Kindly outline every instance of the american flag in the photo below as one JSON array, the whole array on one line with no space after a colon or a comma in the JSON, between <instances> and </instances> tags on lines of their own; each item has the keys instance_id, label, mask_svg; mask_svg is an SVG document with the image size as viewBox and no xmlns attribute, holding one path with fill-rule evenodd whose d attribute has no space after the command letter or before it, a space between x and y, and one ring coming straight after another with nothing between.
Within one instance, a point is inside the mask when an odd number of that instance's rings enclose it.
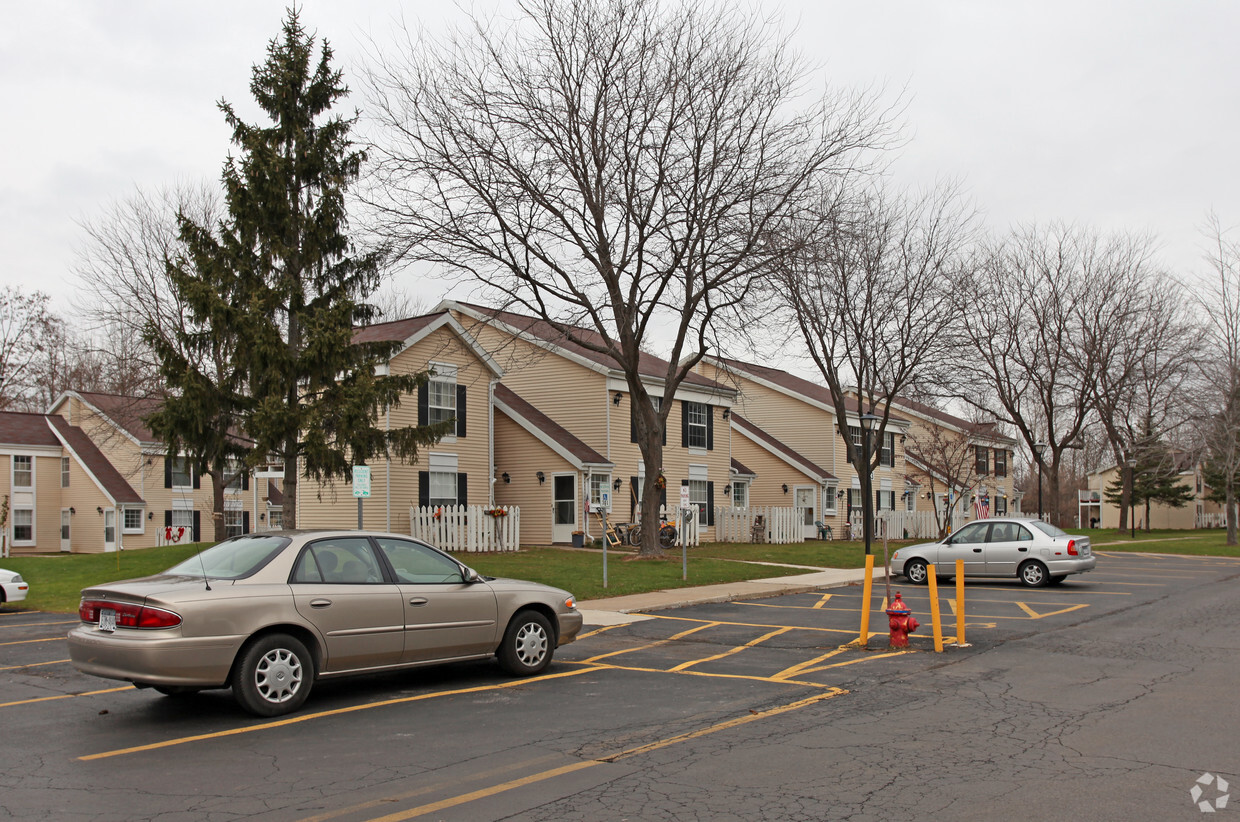
<instances>
[{"instance_id":1,"label":"american flag","mask_svg":"<svg viewBox=\"0 0 1240 822\"><path fill-rule=\"evenodd\" d=\"M983 494L979 497L975 497L974 502L974 513L975 519L982 519L989 518L989 498L988 494Z\"/></svg>"}]
</instances>

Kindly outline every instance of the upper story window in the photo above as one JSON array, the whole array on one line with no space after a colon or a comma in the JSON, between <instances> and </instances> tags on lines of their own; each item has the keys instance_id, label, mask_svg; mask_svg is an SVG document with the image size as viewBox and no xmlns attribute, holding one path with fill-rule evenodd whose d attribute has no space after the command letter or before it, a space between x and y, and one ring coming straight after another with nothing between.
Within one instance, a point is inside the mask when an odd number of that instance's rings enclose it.
<instances>
[{"instance_id":1,"label":"upper story window","mask_svg":"<svg viewBox=\"0 0 1240 822\"><path fill-rule=\"evenodd\" d=\"M630 403L630 441L634 443L638 442L637 433L637 417L635 404ZM651 395L649 398L652 407L656 415L660 414L662 402L662 396ZM666 423L662 432L662 436L661 440L663 445L667 444L666 433Z\"/></svg>"},{"instance_id":2,"label":"upper story window","mask_svg":"<svg viewBox=\"0 0 1240 822\"><path fill-rule=\"evenodd\" d=\"M29 488L33 487L33 457L26 455L14 455L12 459L13 471L12 483L14 488Z\"/></svg>"},{"instance_id":3,"label":"upper story window","mask_svg":"<svg viewBox=\"0 0 1240 822\"><path fill-rule=\"evenodd\" d=\"M61 487L66 488L70 487L70 457L61 457Z\"/></svg>"},{"instance_id":4,"label":"upper story window","mask_svg":"<svg viewBox=\"0 0 1240 822\"><path fill-rule=\"evenodd\" d=\"M177 457L170 460L170 467L171 487L178 488L187 488L193 486L193 475L189 460L184 457Z\"/></svg>"},{"instance_id":5,"label":"upper story window","mask_svg":"<svg viewBox=\"0 0 1240 822\"><path fill-rule=\"evenodd\" d=\"M709 435L709 425L710 407L702 403L686 402L684 406L685 410L685 446L690 448L707 449L711 446Z\"/></svg>"},{"instance_id":6,"label":"upper story window","mask_svg":"<svg viewBox=\"0 0 1240 822\"><path fill-rule=\"evenodd\" d=\"M445 422L456 417L456 387L455 374L448 376L438 374L430 379L428 390L428 417L430 424L435 424Z\"/></svg>"},{"instance_id":7,"label":"upper story window","mask_svg":"<svg viewBox=\"0 0 1240 822\"><path fill-rule=\"evenodd\" d=\"M993 454L994 470L995 477L1007 477L1007 452L1003 449L995 449Z\"/></svg>"},{"instance_id":8,"label":"upper story window","mask_svg":"<svg viewBox=\"0 0 1240 822\"><path fill-rule=\"evenodd\" d=\"M880 455L880 465L894 467L895 463L895 434L892 432L885 432L883 440L883 444Z\"/></svg>"},{"instance_id":9,"label":"upper story window","mask_svg":"<svg viewBox=\"0 0 1240 822\"><path fill-rule=\"evenodd\" d=\"M848 434L854 446L859 449L863 447L863 429L859 426L850 426L848 428Z\"/></svg>"},{"instance_id":10,"label":"upper story window","mask_svg":"<svg viewBox=\"0 0 1240 822\"><path fill-rule=\"evenodd\" d=\"M982 446L975 446L976 458L975 473L979 475L985 475L989 474L989 449Z\"/></svg>"}]
</instances>

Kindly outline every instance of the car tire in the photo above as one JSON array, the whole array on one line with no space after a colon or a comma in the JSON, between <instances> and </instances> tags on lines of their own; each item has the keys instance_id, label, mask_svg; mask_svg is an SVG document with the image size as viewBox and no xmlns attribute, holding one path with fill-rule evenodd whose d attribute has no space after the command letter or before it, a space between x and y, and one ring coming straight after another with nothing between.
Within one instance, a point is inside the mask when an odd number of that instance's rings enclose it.
<instances>
[{"instance_id":1,"label":"car tire","mask_svg":"<svg viewBox=\"0 0 1240 822\"><path fill-rule=\"evenodd\" d=\"M907 562L904 567L903 573L910 583L918 585L923 585L928 583L928 567L926 561L919 559L914 559Z\"/></svg>"},{"instance_id":2,"label":"car tire","mask_svg":"<svg viewBox=\"0 0 1240 822\"><path fill-rule=\"evenodd\" d=\"M243 649L236 665L231 683L234 697L243 709L257 716L270 717L289 713L299 709L308 697L314 678L313 660L305 645L294 637L284 634L270 634L253 641Z\"/></svg>"},{"instance_id":3,"label":"car tire","mask_svg":"<svg viewBox=\"0 0 1240 822\"><path fill-rule=\"evenodd\" d=\"M527 610L519 613L512 619L502 640L497 656L502 667L510 674L516 676L530 676L538 674L550 664L554 650L554 640L550 623L541 613Z\"/></svg>"},{"instance_id":4,"label":"car tire","mask_svg":"<svg viewBox=\"0 0 1240 822\"><path fill-rule=\"evenodd\" d=\"M1018 568L1018 576L1021 582L1027 587L1036 588L1048 585L1051 578L1047 568L1040 562L1031 560L1024 563Z\"/></svg>"}]
</instances>

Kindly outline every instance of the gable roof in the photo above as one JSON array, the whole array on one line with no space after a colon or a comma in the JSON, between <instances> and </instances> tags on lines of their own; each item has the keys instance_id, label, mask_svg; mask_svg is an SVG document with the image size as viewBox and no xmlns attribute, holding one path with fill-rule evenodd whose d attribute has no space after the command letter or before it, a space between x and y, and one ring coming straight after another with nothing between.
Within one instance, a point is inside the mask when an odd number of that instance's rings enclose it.
<instances>
[{"instance_id":1,"label":"gable roof","mask_svg":"<svg viewBox=\"0 0 1240 822\"><path fill-rule=\"evenodd\" d=\"M965 435L1013 446L1017 444L1017 440L998 431L998 423L993 421L983 422L972 422L929 405L903 397L897 397L892 403L893 407L938 423Z\"/></svg>"},{"instance_id":2,"label":"gable roof","mask_svg":"<svg viewBox=\"0 0 1240 822\"><path fill-rule=\"evenodd\" d=\"M602 373L620 373L619 365L606 355L569 340L565 334L543 319L473 304L446 300L441 306L457 311L478 321L497 326L538 346L566 357ZM669 366L669 361L642 351L639 356L638 370L641 376L658 381L665 379ZM736 394L735 389L691 371L685 378L682 384L717 394L731 397ZM574 334L603 346L603 337L595 330L573 326Z\"/></svg>"},{"instance_id":3,"label":"gable roof","mask_svg":"<svg viewBox=\"0 0 1240 822\"><path fill-rule=\"evenodd\" d=\"M494 389L495 405L508 416L565 459L579 468L589 465L614 466L612 462L569 432L503 384L497 384Z\"/></svg>"},{"instance_id":4,"label":"gable roof","mask_svg":"<svg viewBox=\"0 0 1240 822\"><path fill-rule=\"evenodd\" d=\"M819 466L784 443L736 413L731 414L732 427L781 459L811 477L821 482L839 481L829 470Z\"/></svg>"},{"instance_id":5,"label":"gable roof","mask_svg":"<svg viewBox=\"0 0 1240 822\"><path fill-rule=\"evenodd\" d=\"M446 326L458 335L475 356L497 377L502 376L502 371L490 354L484 350L448 310L438 311L405 319L354 328L353 342L394 342L402 344L394 353L393 357L415 344L439 328Z\"/></svg>"},{"instance_id":6,"label":"gable roof","mask_svg":"<svg viewBox=\"0 0 1240 822\"><path fill-rule=\"evenodd\" d=\"M159 444L160 440L153 433L145 423L145 418L159 409L162 402L162 397L141 397L71 390L63 392L53 404L49 413L54 413L68 397L76 397L90 407L102 417L138 443L146 445Z\"/></svg>"},{"instance_id":7,"label":"gable roof","mask_svg":"<svg viewBox=\"0 0 1240 822\"><path fill-rule=\"evenodd\" d=\"M732 473L743 476L757 477L756 473L747 467L734 457L730 458L730 468Z\"/></svg>"},{"instance_id":8,"label":"gable roof","mask_svg":"<svg viewBox=\"0 0 1240 822\"><path fill-rule=\"evenodd\" d=\"M66 419L58 415L53 414L46 417L46 423L54 432L54 437L68 450L87 472L99 488L116 504L145 504L144 500L132 487L85 433L80 428L70 425Z\"/></svg>"},{"instance_id":9,"label":"gable roof","mask_svg":"<svg viewBox=\"0 0 1240 822\"><path fill-rule=\"evenodd\" d=\"M708 357L704 360L725 371L729 371L765 385L779 392L799 398L823 409L834 415L835 409L831 393L828 388L780 369L721 357ZM846 412L856 415L862 413L860 402L852 397L846 397L844 404ZM888 420L904 426L908 421L892 413Z\"/></svg>"},{"instance_id":10,"label":"gable roof","mask_svg":"<svg viewBox=\"0 0 1240 822\"><path fill-rule=\"evenodd\" d=\"M17 412L0 412L0 444L11 445L61 447L60 441L48 426L47 418L44 414Z\"/></svg>"}]
</instances>

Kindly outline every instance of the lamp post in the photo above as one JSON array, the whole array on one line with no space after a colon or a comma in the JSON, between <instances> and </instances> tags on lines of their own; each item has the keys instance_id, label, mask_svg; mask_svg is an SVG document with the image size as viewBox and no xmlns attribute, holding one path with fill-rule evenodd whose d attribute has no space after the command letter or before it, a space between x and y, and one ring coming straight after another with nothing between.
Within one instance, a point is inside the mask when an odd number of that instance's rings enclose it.
<instances>
[{"instance_id":1,"label":"lamp post","mask_svg":"<svg viewBox=\"0 0 1240 822\"><path fill-rule=\"evenodd\" d=\"M871 434L873 427L881 421L880 417L871 413L860 414L860 422L863 432L862 462L869 482L865 483L863 487L863 531L866 555L871 554L871 548L873 532L873 509L874 501L873 496L872 477L870 471L871 447Z\"/></svg>"},{"instance_id":2,"label":"lamp post","mask_svg":"<svg viewBox=\"0 0 1240 822\"><path fill-rule=\"evenodd\" d=\"M1039 440L1032 446L1037 458L1038 468L1038 518L1040 522L1043 518L1042 478L1043 473L1042 468L1042 458L1047 446L1045 442Z\"/></svg>"},{"instance_id":3,"label":"lamp post","mask_svg":"<svg viewBox=\"0 0 1240 822\"><path fill-rule=\"evenodd\" d=\"M1127 464L1129 471L1128 513L1130 521L1130 539L1135 540L1135 473L1137 461L1134 454L1130 452L1127 459Z\"/></svg>"}]
</instances>

